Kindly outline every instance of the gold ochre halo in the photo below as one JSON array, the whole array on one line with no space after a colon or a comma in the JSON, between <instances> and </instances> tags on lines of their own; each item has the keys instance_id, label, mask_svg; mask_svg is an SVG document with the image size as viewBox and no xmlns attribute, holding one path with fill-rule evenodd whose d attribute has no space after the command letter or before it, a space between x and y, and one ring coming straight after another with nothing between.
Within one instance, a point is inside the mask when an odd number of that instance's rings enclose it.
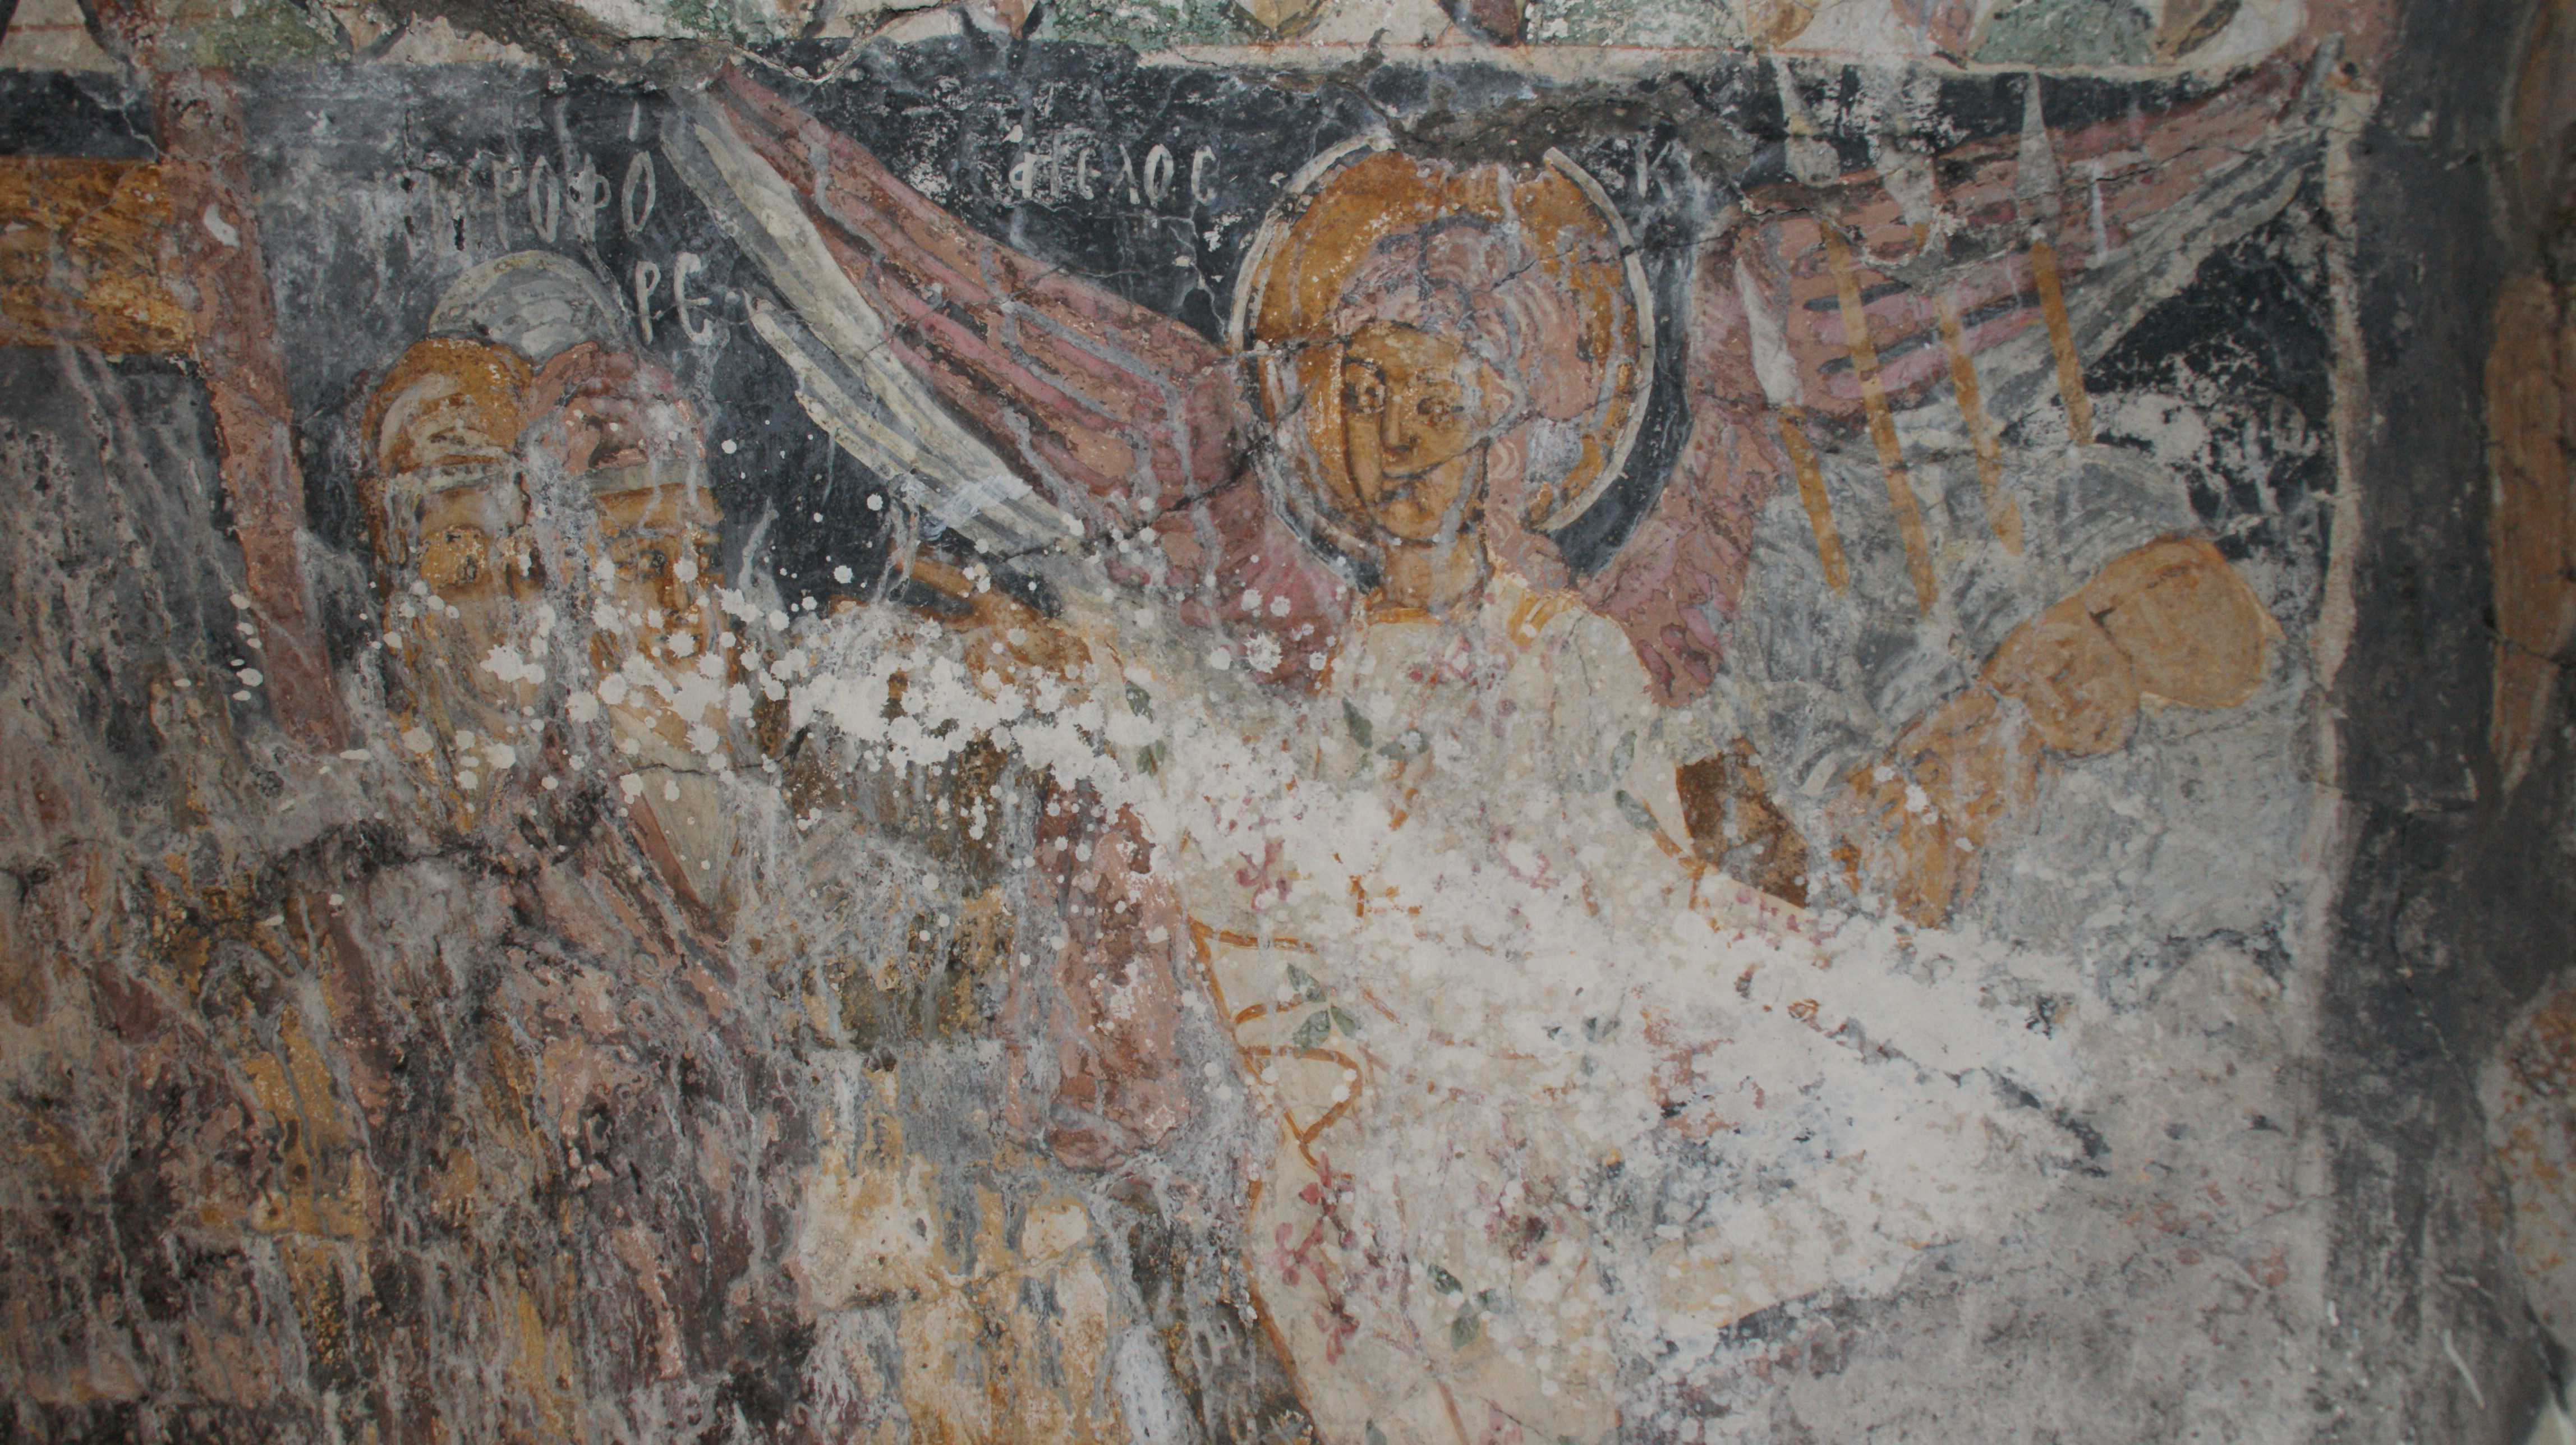
<instances>
[{"instance_id":1,"label":"gold ochre halo","mask_svg":"<svg viewBox=\"0 0 2576 1445\"><path fill-rule=\"evenodd\" d=\"M1585 513L1618 480L1641 429L1653 373L1656 341L1652 297L1629 231L1596 180L1556 149L1527 172L1495 162L1456 164L1407 156L1385 135L1358 137L1318 156L1289 181L1247 249L1229 328L1231 345L1246 361L1258 403L1277 440L1264 469L1273 495L1315 538L1357 559L1377 550L1347 488L1338 377L1342 340L1331 332L1345 285L1379 242L1462 216L1517 230L1537 263L1519 282L1557 287L1574 321L1573 345L1559 357L1583 369L1578 386L1590 405L1571 420L1575 443L1541 474L1523 472L1514 496L1494 496L1487 504L1516 506L1522 527L1542 533L1560 531Z\"/></svg>"}]
</instances>

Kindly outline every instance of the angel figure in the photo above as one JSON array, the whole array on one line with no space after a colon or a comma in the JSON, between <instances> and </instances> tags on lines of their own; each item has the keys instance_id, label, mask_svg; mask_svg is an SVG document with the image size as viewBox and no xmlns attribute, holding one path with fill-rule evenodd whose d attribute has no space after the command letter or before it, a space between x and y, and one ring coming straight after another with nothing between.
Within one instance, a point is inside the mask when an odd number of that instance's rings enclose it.
<instances>
[{"instance_id":1,"label":"angel figure","mask_svg":"<svg viewBox=\"0 0 2576 1445\"><path fill-rule=\"evenodd\" d=\"M1151 847L1077 854L1094 909L1128 917L1131 870L1175 877L1185 917L1132 936L1122 972L1191 959L1243 1065L1212 1097L1250 1097L1266 1135L1245 1160L1253 1301L1325 1439L1609 1438L1619 1426L1619 1370L1680 1319L1725 1320L1901 1260L2034 1197L2059 1141L2043 1115L2001 1106L1985 1068L2052 1089L2058 1044L1950 1004L1919 1013L1979 1037L1914 1042L1983 1061L1944 1072L1908 1060L1905 1018L1864 1031L1804 912L1706 868L1689 851L1653 681L1626 633L1572 592L1541 585L1547 538L1606 495L1641 422L1656 340L1633 249L1600 191L1572 165L1447 164L1365 142L1322 157L1290 185L1246 264L1228 349L966 229L849 141L730 71L665 130L666 155L770 276L786 307L755 306L752 322L797 371L808 411L965 543L1052 567L1085 660L1024 668L1046 619L1004 616L964 669L912 667L901 719L866 680L808 697L853 736L918 750L981 727L1144 823ZM1691 1205L1692 1231L1656 1229L1663 1208L1708 1177L1710 1134L1727 1133L1742 1191ZM1867 1164L1870 1137L1948 1140L1937 1163ZM1099 554L1095 571L1035 555L1078 537ZM1911 1169L1941 1178L1881 1191ZM1694 1139L1663 1123L1693 1109Z\"/></svg>"}]
</instances>

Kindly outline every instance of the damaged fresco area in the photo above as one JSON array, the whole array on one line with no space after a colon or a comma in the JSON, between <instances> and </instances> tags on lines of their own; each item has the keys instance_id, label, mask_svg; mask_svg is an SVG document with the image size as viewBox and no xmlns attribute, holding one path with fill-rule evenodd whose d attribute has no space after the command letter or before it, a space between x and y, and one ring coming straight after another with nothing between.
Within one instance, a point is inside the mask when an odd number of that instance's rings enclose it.
<instances>
[{"instance_id":1,"label":"damaged fresco area","mask_svg":"<svg viewBox=\"0 0 2576 1445\"><path fill-rule=\"evenodd\" d=\"M32 1439L1460 1441L2331 1438L2375 1359L2345 1338L2317 1073L2322 912L2337 882L2333 675L2351 639L2347 144L2370 112L2386 17L2327 4L1311 7L675 5L151 7L24 2L0 55L0 388L10 785L1 1432ZM2413 1417L2500 1439L2534 1397L2510 1341L2453 1337ZM2550 1161L2563 1001L2489 1070L2490 1115Z\"/></svg>"}]
</instances>

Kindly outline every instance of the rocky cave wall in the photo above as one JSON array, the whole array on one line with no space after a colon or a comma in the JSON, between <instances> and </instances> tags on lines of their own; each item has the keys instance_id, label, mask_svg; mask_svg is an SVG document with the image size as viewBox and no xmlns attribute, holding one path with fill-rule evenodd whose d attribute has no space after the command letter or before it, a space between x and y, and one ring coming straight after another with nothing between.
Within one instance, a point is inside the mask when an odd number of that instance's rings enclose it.
<instances>
[{"instance_id":1,"label":"rocky cave wall","mask_svg":"<svg viewBox=\"0 0 2576 1445\"><path fill-rule=\"evenodd\" d=\"M0 10L0 853L0 1438L51 1441L2515 1441L2552 1436L2576 1324L2576 979L2567 972L2576 797L2562 663L2576 643L2576 12L2557 0L1651 0L1065 0L867 8L834 0L24 0Z\"/></svg>"}]
</instances>

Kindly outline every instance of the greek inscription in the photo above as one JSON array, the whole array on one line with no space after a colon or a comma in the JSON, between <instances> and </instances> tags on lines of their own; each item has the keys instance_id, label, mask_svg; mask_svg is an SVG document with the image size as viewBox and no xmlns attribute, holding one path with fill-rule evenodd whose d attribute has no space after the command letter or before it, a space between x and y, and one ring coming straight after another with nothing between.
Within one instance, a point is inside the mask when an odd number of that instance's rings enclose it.
<instances>
[{"instance_id":1,"label":"greek inscription","mask_svg":"<svg viewBox=\"0 0 2576 1445\"><path fill-rule=\"evenodd\" d=\"M649 260L639 260L634 268L633 281L636 320L642 338L648 345L653 339L651 295L662 279L662 271L659 265Z\"/></svg>"},{"instance_id":2,"label":"greek inscription","mask_svg":"<svg viewBox=\"0 0 2576 1445\"><path fill-rule=\"evenodd\" d=\"M621 190L621 213L627 233L631 236L639 233L651 217L658 198L658 186L656 166L649 151L638 151L627 167Z\"/></svg>"},{"instance_id":3,"label":"greek inscription","mask_svg":"<svg viewBox=\"0 0 2576 1445\"><path fill-rule=\"evenodd\" d=\"M692 343L704 345L714 339L716 333L712 320L700 314L699 309L709 304L707 298L692 296L688 289L689 277L704 270L702 258L692 252L682 251L675 257L671 275L672 297L678 321L684 333Z\"/></svg>"},{"instance_id":4,"label":"greek inscription","mask_svg":"<svg viewBox=\"0 0 2576 1445\"><path fill-rule=\"evenodd\" d=\"M540 238L550 244L558 239L563 206L562 190L549 159L540 156L529 170L526 183L528 220Z\"/></svg>"}]
</instances>

